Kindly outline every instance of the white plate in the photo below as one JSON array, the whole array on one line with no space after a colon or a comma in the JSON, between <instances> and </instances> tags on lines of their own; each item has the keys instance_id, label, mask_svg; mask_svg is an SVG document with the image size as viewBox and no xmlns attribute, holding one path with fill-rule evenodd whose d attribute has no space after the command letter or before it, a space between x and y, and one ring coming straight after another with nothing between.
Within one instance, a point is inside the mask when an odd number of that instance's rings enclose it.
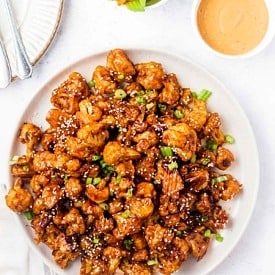
<instances>
[{"instance_id":1,"label":"white plate","mask_svg":"<svg viewBox=\"0 0 275 275\"><path fill-rule=\"evenodd\" d=\"M213 241L205 257L198 262L190 260L182 267L181 271L185 274L191 275L206 274L212 270L225 259L239 240L247 225L254 207L258 189L259 179L259 165L257 149L253 134L249 122L240 106L229 91L215 78L202 68L185 59L166 52L160 52L151 50L137 49L130 49L125 51L134 63L151 61L152 60L162 63L166 71L176 73L180 82L183 87L189 87L193 90L200 90L204 88L212 90L213 94L208 101L209 110L219 112L223 120L223 131L234 136L236 143L229 146L236 158L236 160L228 172L232 173L243 185L243 192L234 199L224 204L225 209L230 213L230 220L226 229L221 232L225 240L221 243ZM104 65L106 58L106 52L102 52L87 57L66 68L47 82L38 92L26 109L18 123L18 128L24 122L29 121L45 128L47 125L45 121L45 117L48 110L51 106L49 100L52 90L65 80L70 72L77 71L81 73L84 77L89 78L96 65L100 64ZM16 215L16 219L33 250L40 254L44 261L49 265L56 269L60 274L73 275L78 274L79 268L79 262L73 264L67 271L62 271L54 264L50 250L43 245L36 246L32 240L32 231L24 217L20 217ZM18 129L14 131L14 138L11 152L11 156L23 153L25 148L20 145L17 140ZM12 182L12 176L9 181Z\"/></svg>"},{"instance_id":2,"label":"white plate","mask_svg":"<svg viewBox=\"0 0 275 275\"><path fill-rule=\"evenodd\" d=\"M51 43L54 37L60 22L63 8L63 0L11 0L12 6L25 48L31 63L35 65L40 59L46 51ZM15 66L15 59L13 51L13 43L11 37L11 32L9 27L8 20L3 3L0 0L0 36L6 49L11 65L13 77L16 77L13 69Z\"/></svg>"}]
</instances>

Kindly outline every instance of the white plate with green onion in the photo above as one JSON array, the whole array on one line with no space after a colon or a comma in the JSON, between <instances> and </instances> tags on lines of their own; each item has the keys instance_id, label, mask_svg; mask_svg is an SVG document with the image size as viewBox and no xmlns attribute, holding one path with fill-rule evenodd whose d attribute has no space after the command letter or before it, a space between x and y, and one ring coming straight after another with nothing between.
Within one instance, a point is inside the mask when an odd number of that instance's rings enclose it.
<instances>
[{"instance_id":1,"label":"white plate with green onion","mask_svg":"<svg viewBox=\"0 0 275 275\"><path fill-rule=\"evenodd\" d=\"M190 258L182 267L178 273L191 275L206 274L212 271L228 256L240 239L247 226L253 210L257 195L259 182L259 162L256 144L250 124L244 112L239 104L226 87L218 80L204 69L185 58L166 52L143 49L124 49L131 60L135 63L154 61L158 62L162 64L166 72L175 73L183 87L189 87L194 91L200 91L204 89L212 91L212 95L208 100L208 107L210 111L218 112L222 118L223 132L227 133L234 137L235 143L229 146L235 157L235 161L228 171L243 185L243 190L237 197L223 205L229 214L229 222L224 230L221 231L223 242L213 240L205 256L198 262ZM51 92L62 82L66 79L71 72L77 71L89 80L91 74L97 65L106 63L106 59L107 51L92 54L63 69L61 72L54 76L38 90L36 94L18 121L18 127L14 132L14 137L11 143L11 147L10 156L19 155L24 153L24 147L17 142L18 130L22 123L28 121L40 126L44 129L48 126L45 120L47 111L51 108L50 100ZM38 253L46 264L53 268L59 274L74 275L79 274L80 264L80 260L74 263L65 270L61 270L54 262L50 250L44 245L36 245L33 240L33 232L29 222L23 215L21 216L15 214L17 225L32 249ZM12 177L10 174L9 183L12 184ZM6 172L10 169L7 162Z\"/></svg>"}]
</instances>

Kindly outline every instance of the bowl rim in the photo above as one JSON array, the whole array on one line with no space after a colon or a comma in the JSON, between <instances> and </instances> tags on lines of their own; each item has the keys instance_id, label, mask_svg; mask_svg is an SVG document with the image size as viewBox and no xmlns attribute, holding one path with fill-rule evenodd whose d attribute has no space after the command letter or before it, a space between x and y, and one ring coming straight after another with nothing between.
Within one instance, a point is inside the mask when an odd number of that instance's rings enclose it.
<instances>
[{"instance_id":1,"label":"bowl rim","mask_svg":"<svg viewBox=\"0 0 275 275\"><path fill-rule=\"evenodd\" d=\"M197 22L197 11L200 4L202 0L194 0L192 6L191 16L193 28L196 35L198 39L204 47L217 56L228 59L242 59L252 57L258 54L264 50L270 43L273 39L275 35L275 16L272 14L275 14L275 1L273 0L264 0L265 3L267 7L268 13L268 24L266 32L263 38L257 46L245 53L233 55L220 52L211 47L202 37L199 30Z\"/></svg>"}]
</instances>

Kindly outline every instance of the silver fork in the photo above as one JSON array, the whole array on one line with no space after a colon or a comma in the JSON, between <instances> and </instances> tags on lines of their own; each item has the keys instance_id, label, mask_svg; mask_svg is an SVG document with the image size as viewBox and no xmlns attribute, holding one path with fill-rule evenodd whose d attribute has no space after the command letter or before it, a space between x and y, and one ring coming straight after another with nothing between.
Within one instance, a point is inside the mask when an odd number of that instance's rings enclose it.
<instances>
[{"instance_id":1,"label":"silver fork","mask_svg":"<svg viewBox=\"0 0 275 275\"><path fill-rule=\"evenodd\" d=\"M14 44L14 50L16 61L16 72L17 76L21 79L29 78L32 74L32 66L30 62L26 52L19 32L17 29L15 18L12 9L11 5L10 0L2 0L4 4L8 17L10 27Z\"/></svg>"}]
</instances>

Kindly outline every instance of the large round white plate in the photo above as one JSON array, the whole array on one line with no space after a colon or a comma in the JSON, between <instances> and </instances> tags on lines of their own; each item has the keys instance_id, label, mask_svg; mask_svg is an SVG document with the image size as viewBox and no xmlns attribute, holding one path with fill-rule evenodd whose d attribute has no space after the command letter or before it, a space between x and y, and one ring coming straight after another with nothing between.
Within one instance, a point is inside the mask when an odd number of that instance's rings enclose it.
<instances>
[{"instance_id":1,"label":"large round white plate","mask_svg":"<svg viewBox=\"0 0 275 275\"><path fill-rule=\"evenodd\" d=\"M214 77L205 70L184 58L165 52L160 52L151 50L137 49L126 49L126 53L134 63L152 61L156 61L162 63L166 71L176 73L180 82L183 87L189 87L193 90L200 90L204 88L210 89L213 93L208 102L209 110L219 112L223 120L223 131L234 136L236 140L235 144L229 145L236 158L235 162L228 172L232 173L243 185L243 191L234 199L224 204L225 209L230 213L230 220L225 230L221 231L224 237L224 241L220 243L214 240L204 258L198 262L191 259L183 266L179 273L184 272L184 274L192 275L207 274L225 259L239 240L247 225L254 207L258 189L259 179L259 166L257 149L253 134L249 122L240 106L229 91ZM47 125L45 121L45 117L48 110L51 107L49 99L52 91L63 81L67 78L68 74L73 71L78 71L85 77L89 79L96 65L105 64L106 56L107 52L102 52L87 57L66 68L47 82L38 92L26 109L18 123L18 128L23 122L30 121L46 129ZM49 265L56 269L60 274L73 275L78 274L79 268L79 262L73 264L65 271L61 271L54 263L51 255L51 251L43 245L35 245L32 239L33 235L32 230L25 218L16 215L17 224L21 227L22 231L33 250L40 254L43 260ZM25 148L18 143L17 139L18 133L17 128L14 133L14 138L11 150L11 156L24 153ZM10 185L12 181L12 177L10 175Z\"/></svg>"},{"instance_id":2,"label":"large round white plate","mask_svg":"<svg viewBox=\"0 0 275 275\"><path fill-rule=\"evenodd\" d=\"M40 59L46 51L52 42L58 28L60 22L63 9L63 0L19 0L11 0L11 2L17 24L19 30L28 56L32 65L35 65ZM5 12L4 4L0 0L0 36L5 47L8 55L12 70L12 75L15 79L15 74L14 70L15 66L15 57L13 51L13 43L11 37L11 32L9 27L7 14Z\"/></svg>"}]
</instances>

